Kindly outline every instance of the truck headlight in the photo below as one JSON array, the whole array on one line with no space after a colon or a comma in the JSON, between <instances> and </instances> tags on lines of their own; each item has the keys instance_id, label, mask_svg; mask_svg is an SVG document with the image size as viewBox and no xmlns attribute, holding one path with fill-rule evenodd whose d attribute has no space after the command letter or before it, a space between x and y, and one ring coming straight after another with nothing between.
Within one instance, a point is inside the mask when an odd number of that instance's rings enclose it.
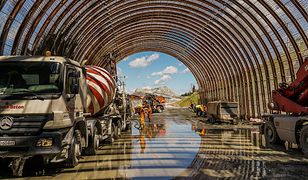
<instances>
[{"instance_id":1,"label":"truck headlight","mask_svg":"<svg viewBox=\"0 0 308 180\"><path fill-rule=\"evenodd\" d=\"M53 145L53 139L51 138L41 138L37 141L36 146L39 147L49 147Z\"/></svg>"}]
</instances>

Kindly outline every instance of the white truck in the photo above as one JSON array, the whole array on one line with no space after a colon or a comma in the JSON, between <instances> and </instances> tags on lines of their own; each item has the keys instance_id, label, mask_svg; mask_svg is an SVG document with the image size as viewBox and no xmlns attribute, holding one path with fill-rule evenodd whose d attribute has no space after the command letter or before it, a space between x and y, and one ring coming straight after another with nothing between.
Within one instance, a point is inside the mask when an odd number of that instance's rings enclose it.
<instances>
[{"instance_id":1,"label":"white truck","mask_svg":"<svg viewBox=\"0 0 308 180\"><path fill-rule=\"evenodd\" d=\"M83 67L75 61L66 58L53 56L47 57L40 56L36 57L16 56L0 57L0 159L8 159L11 161L10 165L14 176L22 176L24 163L28 158L36 156L42 156L45 163L51 163L64 162L65 166L72 167L76 166L82 153L87 154L96 154L100 143L104 140L108 141L112 143L114 139L119 138L121 131L128 128L130 123L129 119L130 115L127 109L125 92L119 93L114 78L104 69L94 66Z\"/></svg>"},{"instance_id":2,"label":"white truck","mask_svg":"<svg viewBox=\"0 0 308 180\"><path fill-rule=\"evenodd\" d=\"M263 117L264 123L261 127L263 133L267 144L270 145L280 144L284 145L286 141L289 143L297 144L302 151L303 155L308 158L308 57L306 57L304 63L300 67L296 74L296 79L289 84L285 82L280 83L278 89L272 91L272 102L269 103L269 109L273 112L270 114L264 114Z\"/></svg>"}]
</instances>

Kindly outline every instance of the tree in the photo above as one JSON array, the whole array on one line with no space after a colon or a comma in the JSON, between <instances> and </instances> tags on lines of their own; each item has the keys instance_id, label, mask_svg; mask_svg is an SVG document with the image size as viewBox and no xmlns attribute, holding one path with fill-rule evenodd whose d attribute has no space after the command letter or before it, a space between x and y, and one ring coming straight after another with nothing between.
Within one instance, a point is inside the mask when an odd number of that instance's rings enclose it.
<instances>
[{"instance_id":1,"label":"tree","mask_svg":"<svg viewBox=\"0 0 308 180\"><path fill-rule=\"evenodd\" d=\"M195 90L195 85L193 85L192 88L192 92L195 92L196 88Z\"/></svg>"}]
</instances>

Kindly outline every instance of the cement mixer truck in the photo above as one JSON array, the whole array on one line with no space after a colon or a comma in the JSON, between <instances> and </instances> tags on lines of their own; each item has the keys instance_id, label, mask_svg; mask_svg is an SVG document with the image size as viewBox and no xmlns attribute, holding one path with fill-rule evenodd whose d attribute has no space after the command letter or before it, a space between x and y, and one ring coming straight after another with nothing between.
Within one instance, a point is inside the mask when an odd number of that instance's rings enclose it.
<instances>
[{"instance_id":1,"label":"cement mixer truck","mask_svg":"<svg viewBox=\"0 0 308 180\"><path fill-rule=\"evenodd\" d=\"M91 155L96 154L101 142L104 141L111 143L120 136L122 130L128 129L130 112L128 109L126 96L124 92L119 93L115 79L105 69L94 66L87 66L83 67L78 63L69 59L61 57L30 57L16 56L12 57L0 57L0 159L9 159L11 168L14 176L21 176L26 159L36 156L42 157L45 163L55 163L62 162L67 167L73 167L77 165L81 154L87 154Z\"/></svg>"}]
</instances>

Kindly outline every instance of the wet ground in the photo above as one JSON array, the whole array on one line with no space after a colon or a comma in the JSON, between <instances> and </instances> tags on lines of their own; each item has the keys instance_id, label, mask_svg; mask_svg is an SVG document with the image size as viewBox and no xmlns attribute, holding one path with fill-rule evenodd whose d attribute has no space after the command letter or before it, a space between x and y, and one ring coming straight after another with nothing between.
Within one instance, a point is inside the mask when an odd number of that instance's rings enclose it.
<instances>
[{"instance_id":1,"label":"wet ground","mask_svg":"<svg viewBox=\"0 0 308 180\"><path fill-rule=\"evenodd\" d=\"M145 130L139 130L133 126L132 131L126 133L111 146L105 145L101 147L98 155L84 157L76 168L68 169L64 169L57 167L40 168L39 162L28 163L26 172L27 176L23 179L218 179L222 178L233 179L308 179L308 159L304 158L296 146L291 147L273 147L275 150L265 147L264 138L260 135L258 126L244 125L237 125L219 124L213 125L205 123L203 118L195 118L194 114L185 109L170 109L162 113L154 115L153 122L147 124ZM0 177L9 177L7 169L1 167L0 172Z\"/></svg>"}]
</instances>

